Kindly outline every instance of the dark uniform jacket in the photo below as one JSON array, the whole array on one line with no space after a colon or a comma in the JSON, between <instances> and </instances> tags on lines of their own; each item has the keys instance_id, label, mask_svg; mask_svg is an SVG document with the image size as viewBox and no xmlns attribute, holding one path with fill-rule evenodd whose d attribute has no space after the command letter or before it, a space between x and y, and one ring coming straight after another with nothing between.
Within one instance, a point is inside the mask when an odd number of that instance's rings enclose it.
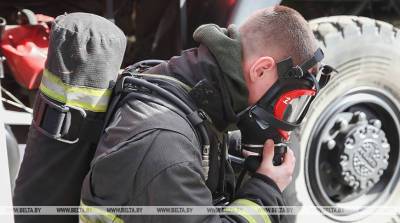
<instances>
[{"instance_id":1,"label":"dark uniform jacket","mask_svg":"<svg viewBox=\"0 0 400 223\"><path fill-rule=\"evenodd\" d=\"M236 30L232 26L227 30L211 25L200 28L194 38L201 43L200 47L184 51L181 55L150 69L145 73L167 75L184 83L193 89L185 94L176 94L190 104L205 111L212 123L208 129L212 144L209 176L206 181L201 164L201 143L195 126L192 126L183 112L162 97L149 93L132 93L128 94L113 115L104 132L97 149L91 168L84 181L82 189L82 206L212 206L214 201L222 192L231 200L226 215L115 215L99 210L99 215L80 215L81 222L194 222L283 222L285 217L277 215L268 215L260 206L283 206L284 202L280 190L270 178L259 174L254 175L234 194L234 180L229 162L221 161L221 148L217 130L223 130L236 121L235 113L247 106L247 93L242 75L240 43ZM247 206L254 209L250 213L239 210L236 206ZM222 189L219 183L223 177L225 183Z\"/></svg>"}]
</instances>

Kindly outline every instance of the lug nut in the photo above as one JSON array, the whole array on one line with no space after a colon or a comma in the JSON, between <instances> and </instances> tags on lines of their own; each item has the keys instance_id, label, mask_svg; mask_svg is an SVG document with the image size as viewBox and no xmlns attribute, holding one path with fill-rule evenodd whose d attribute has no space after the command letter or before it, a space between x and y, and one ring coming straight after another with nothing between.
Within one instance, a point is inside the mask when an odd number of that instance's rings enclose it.
<instances>
[{"instance_id":1,"label":"lug nut","mask_svg":"<svg viewBox=\"0 0 400 223\"><path fill-rule=\"evenodd\" d=\"M340 155L341 160L344 161L348 161L348 156L346 155Z\"/></svg>"},{"instance_id":2,"label":"lug nut","mask_svg":"<svg viewBox=\"0 0 400 223\"><path fill-rule=\"evenodd\" d=\"M353 138L352 137L348 137L347 139L346 137L345 144L345 145L350 146L348 145L353 145L355 142Z\"/></svg>"},{"instance_id":3,"label":"lug nut","mask_svg":"<svg viewBox=\"0 0 400 223\"><path fill-rule=\"evenodd\" d=\"M329 150L330 150L334 149L336 145L336 141L332 139L331 139L327 141L327 146Z\"/></svg>"},{"instance_id":4,"label":"lug nut","mask_svg":"<svg viewBox=\"0 0 400 223\"><path fill-rule=\"evenodd\" d=\"M339 128L339 131L343 132L347 129L349 124L346 120L342 119L341 119L336 122Z\"/></svg>"},{"instance_id":5,"label":"lug nut","mask_svg":"<svg viewBox=\"0 0 400 223\"><path fill-rule=\"evenodd\" d=\"M367 118L365 113L363 112L355 112L354 115L356 116L356 120L359 122L361 122L366 121L366 117Z\"/></svg>"},{"instance_id":6,"label":"lug nut","mask_svg":"<svg viewBox=\"0 0 400 223\"><path fill-rule=\"evenodd\" d=\"M367 187L372 187L374 184L375 183L371 180L368 180L367 185Z\"/></svg>"},{"instance_id":7,"label":"lug nut","mask_svg":"<svg viewBox=\"0 0 400 223\"><path fill-rule=\"evenodd\" d=\"M373 126L379 129L382 127L382 124L380 120L376 119L375 120L371 120Z\"/></svg>"},{"instance_id":8,"label":"lug nut","mask_svg":"<svg viewBox=\"0 0 400 223\"><path fill-rule=\"evenodd\" d=\"M355 185L352 187L357 188L360 186L360 182L359 181L355 181L354 184Z\"/></svg>"},{"instance_id":9,"label":"lug nut","mask_svg":"<svg viewBox=\"0 0 400 223\"><path fill-rule=\"evenodd\" d=\"M367 118L365 113L361 112L360 113L358 116L359 121L365 121L366 119Z\"/></svg>"}]
</instances>

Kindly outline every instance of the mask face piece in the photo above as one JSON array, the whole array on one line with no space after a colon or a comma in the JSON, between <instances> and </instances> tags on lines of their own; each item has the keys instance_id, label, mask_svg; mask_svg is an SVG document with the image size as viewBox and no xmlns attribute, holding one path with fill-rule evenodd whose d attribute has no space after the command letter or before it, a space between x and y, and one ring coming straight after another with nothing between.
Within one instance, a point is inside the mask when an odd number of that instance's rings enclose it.
<instances>
[{"instance_id":1,"label":"mask face piece","mask_svg":"<svg viewBox=\"0 0 400 223\"><path fill-rule=\"evenodd\" d=\"M275 143L289 140L289 133L300 125L306 114L311 103L320 89L320 83L323 79L323 87L330 81L327 77L331 74L322 72L331 69L321 68L322 73L316 74L311 74L307 71L318 64L323 58L322 50L318 49L312 58L299 66L293 66L291 57L278 63L277 62L279 78L266 93L255 105L248 108L243 112L238 115L239 119L237 125L241 132L242 136L242 148L251 151L256 151L263 147L263 145L267 139L273 139Z\"/></svg>"}]
</instances>

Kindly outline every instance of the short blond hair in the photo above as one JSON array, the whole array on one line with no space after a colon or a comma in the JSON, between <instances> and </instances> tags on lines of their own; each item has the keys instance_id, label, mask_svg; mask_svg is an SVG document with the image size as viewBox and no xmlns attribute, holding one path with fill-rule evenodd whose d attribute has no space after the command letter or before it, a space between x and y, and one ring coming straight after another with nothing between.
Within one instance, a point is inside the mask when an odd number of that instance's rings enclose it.
<instances>
[{"instance_id":1,"label":"short blond hair","mask_svg":"<svg viewBox=\"0 0 400 223\"><path fill-rule=\"evenodd\" d=\"M300 64L312 57L317 47L317 42L307 22L301 14L295 10L285 6L277 6L260 10L253 14L240 28L242 38L245 42L244 45L250 53L255 53L261 56L268 52L274 52L275 55L267 55L269 56L273 56L275 60L283 60L290 56L293 60L295 64Z\"/></svg>"}]
</instances>

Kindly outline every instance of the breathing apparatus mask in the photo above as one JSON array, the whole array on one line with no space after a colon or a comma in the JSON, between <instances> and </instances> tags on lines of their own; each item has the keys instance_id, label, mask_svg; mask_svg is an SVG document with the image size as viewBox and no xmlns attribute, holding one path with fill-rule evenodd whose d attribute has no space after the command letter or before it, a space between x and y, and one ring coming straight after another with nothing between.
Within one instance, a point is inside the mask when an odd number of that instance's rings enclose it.
<instances>
[{"instance_id":1,"label":"breathing apparatus mask","mask_svg":"<svg viewBox=\"0 0 400 223\"><path fill-rule=\"evenodd\" d=\"M294 66L292 59L290 57L277 63L278 79L255 105L249 107L238 114L239 120L237 125L241 133L241 148L234 148L241 151L243 149L261 154L264 144L267 139L273 139L275 143L275 148L274 165L280 165L287 146L287 142L291 131L300 126L308 110L311 103L317 95L320 89L324 87L329 82L333 68L326 65L320 67L317 72L310 73L309 70L317 66L324 57L322 50L318 49L310 59L298 66ZM257 164L253 169L259 166Z\"/></svg>"}]
</instances>

